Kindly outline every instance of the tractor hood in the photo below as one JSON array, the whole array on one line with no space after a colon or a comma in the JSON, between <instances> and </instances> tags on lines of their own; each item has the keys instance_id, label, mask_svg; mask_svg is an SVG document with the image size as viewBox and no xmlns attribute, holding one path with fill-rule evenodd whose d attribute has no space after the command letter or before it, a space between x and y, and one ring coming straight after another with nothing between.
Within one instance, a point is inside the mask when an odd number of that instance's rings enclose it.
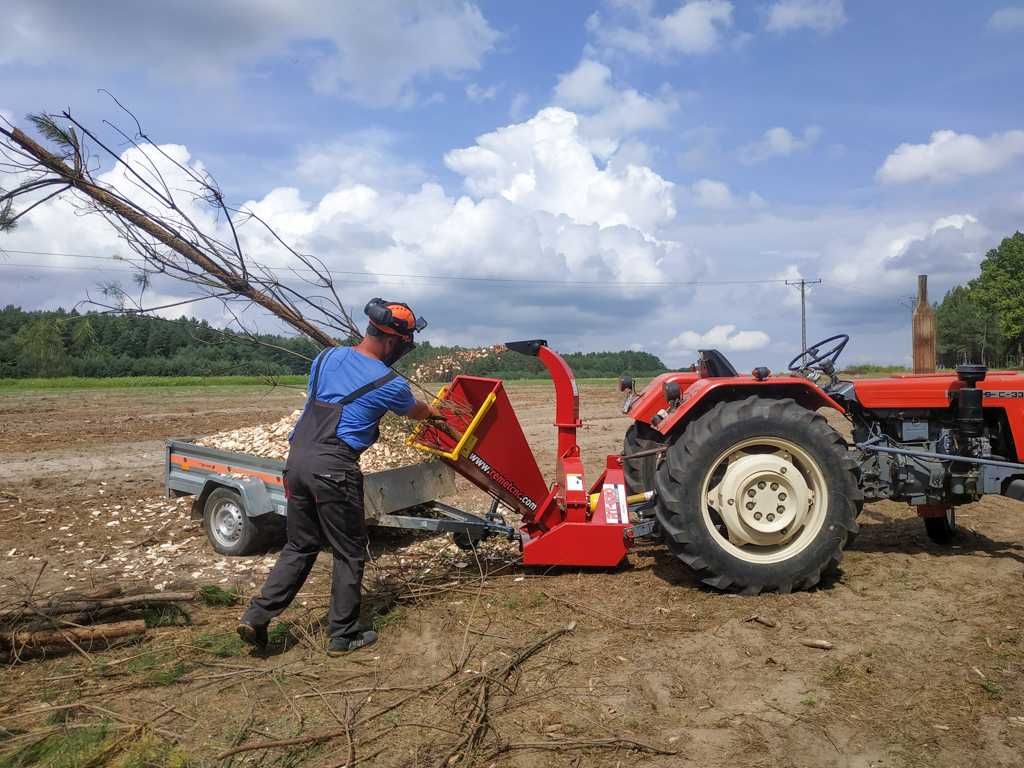
<instances>
[{"instance_id":1,"label":"tractor hood","mask_svg":"<svg viewBox=\"0 0 1024 768\"><path fill-rule=\"evenodd\" d=\"M931 374L904 374L875 379L861 379L852 381L857 399L862 406L869 409L908 408L944 408L949 406L952 394L962 386L954 371ZM1002 394L1006 391L1024 391L1024 374L1016 372L989 371L985 380L978 384L978 388L988 392ZM1024 394L1014 394L1010 397L1024 397Z\"/></svg>"}]
</instances>

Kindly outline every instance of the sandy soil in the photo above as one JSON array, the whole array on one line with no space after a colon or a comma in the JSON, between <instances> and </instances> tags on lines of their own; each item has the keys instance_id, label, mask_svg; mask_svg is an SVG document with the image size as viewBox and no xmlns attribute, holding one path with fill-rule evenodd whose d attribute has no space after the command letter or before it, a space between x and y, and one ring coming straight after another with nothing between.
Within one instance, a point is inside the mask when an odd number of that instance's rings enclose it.
<instances>
[{"instance_id":1,"label":"sandy soil","mask_svg":"<svg viewBox=\"0 0 1024 768\"><path fill-rule=\"evenodd\" d=\"M335 731L334 739L238 754L236 765L341 765L348 761L347 721L360 765L437 765L459 739L480 683L531 642L574 620L575 630L544 645L492 693L478 764L505 766L1018 766L1024 746L1024 608L1024 507L993 497L957 512L963 532L952 548L931 545L919 520L899 504L870 505L864 511L861 534L838 576L810 594L728 597L705 590L656 543L636 548L627 566L611 571L523 571L498 555L438 557L428 586L409 584L389 566L388 553L409 544L409 537L374 536L378 563L369 567L367 608L377 614L381 643L340 660L324 656L318 632L330 559L324 555L293 611L291 637L266 658L209 651L209 637L229 638L237 608L194 608L191 626L153 630L144 646L20 664L0 672L0 735L42 725L56 707L84 702L103 707L112 723L161 717L144 727L160 740L173 741L194 765L221 764L214 756L233 745ZM163 439L271 421L293 408L299 395L287 390L213 388L0 396L0 586L9 600L47 564L40 584L52 591L103 583L113 576L100 560L104 548L131 535L146 548L188 540L188 558L207 547L187 515L158 508ZM617 449L625 427L614 386L583 384L580 398L588 428L579 435L588 468L597 470L604 454ZM508 389L543 469L553 462L552 404L547 386L511 384ZM190 578L196 568L175 551L173 587L225 582L250 593L274 558L247 558L224 564L218 577ZM589 743L596 739L628 739L675 754L653 754L635 746ZM152 530L135 530L126 510L145 510ZM469 509L485 505L480 495L463 488L458 500ZM807 639L829 640L835 647L825 652L802 644ZM77 711L72 723L97 720L96 712ZM754 614L771 619L775 628L746 620ZM448 764L473 764L459 752Z\"/></svg>"}]
</instances>

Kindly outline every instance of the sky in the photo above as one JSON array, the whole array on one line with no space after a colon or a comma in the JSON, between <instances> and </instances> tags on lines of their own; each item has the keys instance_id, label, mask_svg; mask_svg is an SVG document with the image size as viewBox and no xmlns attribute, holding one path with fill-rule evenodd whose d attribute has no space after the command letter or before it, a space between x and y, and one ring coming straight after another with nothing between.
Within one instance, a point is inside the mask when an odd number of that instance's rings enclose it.
<instances>
[{"instance_id":1,"label":"sky","mask_svg":"<svg viewBox=\"0 0 1024 768\"><path fill-rule=\"evenodd\" d=\"M299 251L313 253L336 271L343 299L358 311L371 296L407 301L430 322L423 338L437 344L486 345L521 338L544 338L561 351L647 350L674 366L691 362L697 349L716 346L742 370L764 363L777 370L800 350L800 292L785 281L822 280L807 289L808 340L849 333L845 362L910 363L910 307L918 274L928 274L931 299L975 276L984 253L1024 225L1024 109L1019 98L1024 65L1024 3L947 0L606 0L599 2L236 0L148 3L5 0L5 23L0 28L0 115L26 129L28 113L69 109L86 124L126 120L108 93L133 110L151 138L179 161L213 174L233 204L256 211ZM107 224L58 199L29 213L12 234L0 235L0 303L33 308L69 307L96 293L97 284L132 277L108 257L128 253ZM289 262L258 233L245 230L242 241L255 257L280 268ZM147 299L152 305L190 297L184 285L156 280ZM229 321L216 302L196 302L185 310L219 324Z\"/></svg>"}]
</instances>

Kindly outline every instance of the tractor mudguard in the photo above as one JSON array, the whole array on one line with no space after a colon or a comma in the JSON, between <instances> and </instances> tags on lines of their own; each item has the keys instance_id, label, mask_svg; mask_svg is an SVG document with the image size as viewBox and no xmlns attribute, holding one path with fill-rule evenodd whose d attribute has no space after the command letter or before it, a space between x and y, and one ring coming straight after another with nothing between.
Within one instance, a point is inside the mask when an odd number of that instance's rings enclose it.
<instances>
[{"instance_id":1,"label":"tractor mudguard","mask_svg":"<svg viewBox=\"0 0 1024 768\"><path fill-rule=\"evenodd\" d=\"M698 378L683 389L678 402L673 405L667 402L663 391L658 393L662 409L668 414L660 420L652 416L648 422L655 430L664 435L672 434L679 426L706 412L718 402L746 398L752 395L767 398L791 398L810 411L829 406L843 414L846 410L814 383L802 377L790 376L775 376L760 381L749 376L732 377Z\"/></svg>"},{"instance_id":2,"label":"tractor mudguard","mask_svg":"<svg viewBox=\"0 0 1024 768\"><path fill-rule=\"evenodd\" d=\"M658 412L667 408L667 403L664 393L664 384L669 383L675 383L679 385L681 391L685 392L689 387L701 378L696 372L686 371L682 372L669 372L658 376L651 380L632 402L628 410L628 415L636 421L649 424Z\"/></svg>"}]
</instances>

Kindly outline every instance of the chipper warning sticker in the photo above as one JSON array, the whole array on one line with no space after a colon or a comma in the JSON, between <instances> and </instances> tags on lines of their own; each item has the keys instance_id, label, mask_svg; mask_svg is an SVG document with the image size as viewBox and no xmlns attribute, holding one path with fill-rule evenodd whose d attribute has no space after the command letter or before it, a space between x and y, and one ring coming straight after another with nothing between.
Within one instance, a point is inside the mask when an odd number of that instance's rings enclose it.
<instances>
[{"instance_id":1,"label":"chipper warning sticker","mask_svg":"<svg viewBox=\"0 0 1024 768\"><path fill-rule=\"evenodd\" d=\"M604 503L606 524L628 524L628 507L626 501L625 486L620 484L604 484L602 488L602 495Z\"/></svg>"}]
</instances>

